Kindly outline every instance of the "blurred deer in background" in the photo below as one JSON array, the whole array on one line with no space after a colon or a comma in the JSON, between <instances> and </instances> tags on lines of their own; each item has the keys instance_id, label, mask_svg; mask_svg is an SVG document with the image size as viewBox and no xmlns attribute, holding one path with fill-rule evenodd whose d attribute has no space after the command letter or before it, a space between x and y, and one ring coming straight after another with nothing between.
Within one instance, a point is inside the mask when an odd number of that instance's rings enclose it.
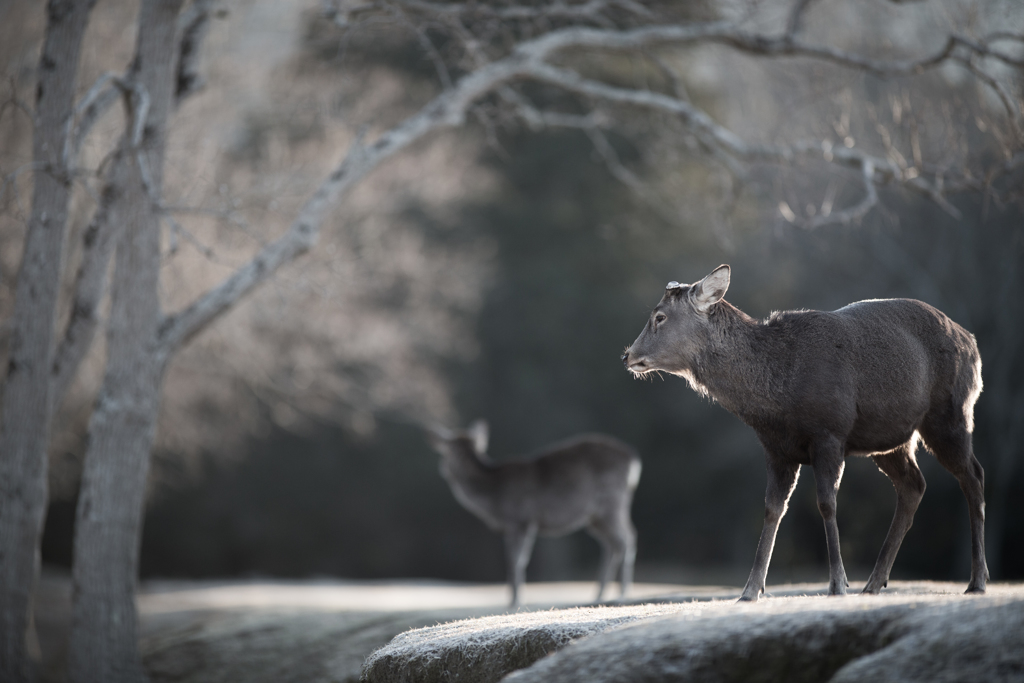
<instances>
[{"instance_id":1,"label":"blurred deer in background","mask_svg":"<svg viewBox=\"0 0 1024 683\"><path fill-rule=\"evenodd\" d=\"M519 605L521 588L536 536L561 536L584 528L601 544L602 554L597 601L601 600L607 584L621 567L621 591L625 595L632 581L636 536L630 517L630 506L641 472L641 460L631 447L612 437L597 434L577 436L551 445L529 459L496 464L487 456L488 430L486 422L477 420L464 432L435 427L428 431L432 445L442 455L440 469L458 501L495 531L504 534L508 579L511 590L511 606Z\"/></svg>"},{"instance_id":2,"label":"blurred deer in background","mask_svg":"<svg viewBox=\"0 0 1024 683\"><path fill-rule=\"evenodd\" d=\"M926 489L915 455L919 436L944 468L955 476L967 500L972 537L972 571L967 593L984 593L989 575L984 550L984 472L972 449L973 409L982 388L981 361L975 337L931 305L911 299L870 300L853 303L833 312L804 310L778 312L758 322L724 300L732 271L724 264L692 286L671 281L639 337L621 357L627 369L636 375L662 371L684 377L697 392L711 397L754 429L766 452L768 476L765 519L753 567L740 600L755 601L763 591L777 530L803 464L813 468L819 509L824 521L830 568L829 595L845 594L848 582L841 558L835 500L848 455L870 456L896 487L897 503L894 519L863 592L876 594L887 584L894 559Z\"/></svg>"}]
</instances>

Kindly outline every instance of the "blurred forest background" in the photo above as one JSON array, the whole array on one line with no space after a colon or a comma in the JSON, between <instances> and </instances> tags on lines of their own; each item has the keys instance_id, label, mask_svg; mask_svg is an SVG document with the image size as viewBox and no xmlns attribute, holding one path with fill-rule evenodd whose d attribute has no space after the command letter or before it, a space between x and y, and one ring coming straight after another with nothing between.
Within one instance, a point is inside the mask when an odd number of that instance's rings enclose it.
<instances>
[{"instance_id":1,"label":"blurred forest background","mask_svg":"<svg viewBox=\"0 0 1024 683\"><path fill-rule=\"evenodd\" d=\"M977 195L953 196L949 206L895 189L859 220L807 229L794 219L857 203L862 189L854 180L805 166L753 168L743 188L666 116L622 108L603 148L582 130L541 130L484 120L429 138L378 169L330 219L317 247L195 339L171 362L164 393L141 554L142 577L415 577L475 581L503 581L502 541L454 502L421 429L432 421L460 427L481 416L490 422L493 457L512 458L579 431L606 431L638 447L645 466L632 512L638 532L637 580L743 584L762 524L765 477L762 452L751 430L675 378L637 382L618 362L670 280L694 282L722 262L734 267L729 300L756 318L784 308L833 309L863 298L914 297L935 305L977 335L986 387L977 406L974 448L987 473L989 565L994 579L1024 579L1024 469L1019 461L1024 429L1024 241L1022 206ZM167 232L162 299L172 309L219 280L278 232L358 131L381 132L439 92L438 73L415 34L397 20L346 30L322 2L227 1L203 48L204 90L183 104L172 121L164 195L182 210ZM954 165L1002 155L998 97L954 64L918 77L881 78L818 62L740 57L723 46L679 48L669 56L688 96L733 130L757 140L808 138ZM1024 14L1014 1L829 2L808 13L806 31L825 42L869 54L914 55L933 51L949 31L1022 30ZM14 172L31 159L30 120L13 103L30 96L44 23L43 2L4 0L0 2L0 100L0 174L0 315L8 318L23 238L27 180ZM970 559L966 504L953 477L921 452L928 490L893 570L893 579L967 579ZM55 420L43 562L68 567L86 424L102 372L103 344L99 342ZM893 488L868 459L850 461L838 498L844 557L852 581L864 581L876 557L896 504ZM768 581L825 579L826 549L812 487L804 481L780 530ZM129 0L99 0L90 23L80 82L123 68L131 53L136 5ZM597 544L581 535L537 542L529 580L589 580L596 574ZM603 79L633 84L665 76L630 56L582 55ZM752 10L768 23L784 18L780 3L708 2L684 10L698 20ZM115 107L98 126L83 154L96 167L123 123ZM71 231L80 232L95 201L84 188L76 194ZM567 107L566 95L536 86L534 100ZM1006 74L1018 98L1024 81L1019 70Z\"/></svg>"}]
</instances>

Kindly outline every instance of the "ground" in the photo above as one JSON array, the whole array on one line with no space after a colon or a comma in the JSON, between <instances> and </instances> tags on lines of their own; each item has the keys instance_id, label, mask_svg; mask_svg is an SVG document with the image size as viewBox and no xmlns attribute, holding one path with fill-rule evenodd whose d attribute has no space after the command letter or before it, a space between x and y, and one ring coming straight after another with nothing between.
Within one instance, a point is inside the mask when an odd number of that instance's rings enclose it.
<instances>
[{"instance_id":1,"label":"ground","mask_svg":"<svg viewBox=\"0 0 1024 683\"><path fill-rule=\"evenodd\" d=\"M571 680L587 666L592 680L673 680L869 680L894 669L887 656L911 668L898 676L907 680L966 680L954 672L995 680L1024 681L1024 584L992 584L985 597L961 596L964 585L938 582L895 582L880 596L824 597L826 584L775 585L757 605L735 603L740 588L639 583L627 600L593 606L593 583L527 584L524 609L509 612L505 585L468 585L438 582L349 582L329 580L296 582L254 580L222 582L143 582L138 599L144 660L153 682L357 681L369 655L363 679L371 683L431 681L444 677L466 681L495 681L513 671L516 682ZM37 620L45 681L58 681L65 658L70 591L66 576L47 571L41 581ZM901 653L928 653L928 667ZM804 676L794 679L793 666Z\"/></svg>"}]
</instances>

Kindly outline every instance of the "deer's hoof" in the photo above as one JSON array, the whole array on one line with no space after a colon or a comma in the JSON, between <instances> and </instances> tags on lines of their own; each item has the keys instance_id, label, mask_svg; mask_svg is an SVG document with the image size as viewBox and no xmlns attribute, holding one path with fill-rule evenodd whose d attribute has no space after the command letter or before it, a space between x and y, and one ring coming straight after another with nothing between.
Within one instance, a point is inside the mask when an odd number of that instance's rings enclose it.
<instances>
[{"instance_id":1,"label":"deer's hoof","mask_svg":"<svg viewBox=\"0 0 1024 683\"><path fill-rule=\"evenodd\" d=\"M869 578L862 592L865 594L877 594L888 585L888 580L880 582L873 578Z\"/></svg>"}]
</instances>

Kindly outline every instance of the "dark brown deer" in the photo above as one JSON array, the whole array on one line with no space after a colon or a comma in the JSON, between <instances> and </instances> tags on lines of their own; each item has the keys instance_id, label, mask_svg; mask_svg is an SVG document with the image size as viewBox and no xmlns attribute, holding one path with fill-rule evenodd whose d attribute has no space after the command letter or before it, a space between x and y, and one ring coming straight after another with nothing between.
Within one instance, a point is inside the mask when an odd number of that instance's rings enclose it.
<instances>
[{"instance_id":1,"label":"dark brown deer","mask_svg":"<svg viewBox=\"0 0 1024 683\"><path fill-rule=\"evenodd\" d=\"M496 463L487 456L488 428L485 422L477 421L466 431L453 431L436 427L428 432L433 446L442 455L440 469L458 501L495 531L503 534L512 607L519 604L520 592L536 536L561 536L584 528L601 544L602 554L597 601L601 600L607 584L621 567L621 594L627 593L632 580L636 534L630 519L630 507L641 469L639 457L631 447L609 436L595 434L578 436L549 446L538 454L524 460Z\"/></svg>"},{"instance_id":2,"label":"dark brown deer","mask_svg":"<svg viewBox=\"0 0 1024 683\"><path fill-rule=\"evenodd\" d=\"M777 530L797 480L800 465L812 466L819 510L824 520L830 568L829 595L845 594L848 582L841 558L835 499L848 455L870 456L896 487L896 513L864 592L877 593L887 584L892 564L924 492L925 482L914 455L919 438L957 480L967 499L972 533L972 571L967 593L984 593L988 576L984 550L984 472L972 449L973 407L982 389L980 354L973 336L932 306L913 299L859 301L833 312L793 311L774 313L764 321L756 321L723 299L730 282L730 267L724 264L694 285L671 282L642 332L621 358L628 370L638 375L662 370L686 378L695 391L711 397L754 429L766 452L768 476L765 519L752 570L740 600L756 601L763 590Z\"/></svg>"}]
</instances>

